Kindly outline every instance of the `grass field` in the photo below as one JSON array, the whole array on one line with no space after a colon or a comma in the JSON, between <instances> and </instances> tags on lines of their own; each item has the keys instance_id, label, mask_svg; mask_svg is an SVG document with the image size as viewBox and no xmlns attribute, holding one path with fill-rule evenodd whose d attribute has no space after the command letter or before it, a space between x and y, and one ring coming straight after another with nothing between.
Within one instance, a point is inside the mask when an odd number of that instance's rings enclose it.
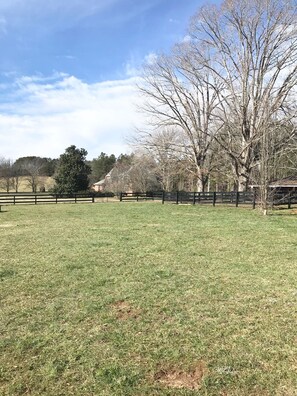
<instances>
[{"instance_id":1,"label":"grass field","mask_svg":"<svg viewBox=\"0 0 297 396\"><path fill-rule=\"evenodd\" d=\"M1 245L0 269L1 307L0 396L13 395L79 396L156 395L297 395L297 333L296 329L297 305L297 217L288 211L279 211L265 218L252 209L235 208L164 205L151 203L108 203L102 204L72 204L9 207L0 213Z\"/></svg>"}]
</instances>

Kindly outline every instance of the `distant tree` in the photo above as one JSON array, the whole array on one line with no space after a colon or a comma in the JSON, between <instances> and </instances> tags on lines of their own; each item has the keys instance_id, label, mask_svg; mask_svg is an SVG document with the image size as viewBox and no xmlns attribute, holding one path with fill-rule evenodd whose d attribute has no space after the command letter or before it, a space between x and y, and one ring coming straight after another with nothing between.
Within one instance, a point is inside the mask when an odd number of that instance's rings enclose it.
<instances>
[{"instance_id":1,"label":"distant tree","mask_svg":"<svg viewBox=\"0 0 297 396\"><path fill-rule=\"evenodd\" d=\"M39 185L40 183L40 176L42 175L42 171L44 164L41 158L39 157L27 157L22 161L22 165L21 166L22 172L26 179L28 185L31 189L33 193L36 193Z\"/></svg>"},{"instance_id":2,"label":"distant tree","mask_svg":"<svg viewBox=\"0 0 297 396\"><path fill-rule=\"evenodd\" d=\"M134 155L132 165L129 171L130 186L133 191L144 192L148 191L159 190L161 187L156 175L156 168L157 164L152 156L144 152L139 152Z\"/></svg>"},{"instance_id":3,"label":"distant tree","mask_svg":"<svg viewBox=\"0 0 297 396\"><path fill-rule=\"evenodd\" d=\"M12 168L12 178L11 180L12 186L16 193L17 192L18 192L20 184L20 177L21 171L19 167L16 163L13 163Z\"/></svg>"},{"instance_id":4,"label":"distant tree","mask_svg":"<svg viewBox=\"0 0 297 396\"><path fill-rule=\"evenodd\" d=\"M65 149L65 153L60 156L55 176L54 175L55 182L56 180L55 192L60 193L66 193L71 194L80 191L84 191L88 189L89 185L89 176L91 172L91 167L86 163L86 159L87 151L82 148L80 149L73 145Z\"/></svg>"},{"instance_id":5,"label":"distant tree","mask_svg":"<svg viewBox=\"0 0 297 396\"><path fill-rule=\"evenodd\" d=\"M56 159L46 158L42 158L43 162L43 167L42 171L44 176L53 176L55 172L58 162L58 160Z\"/></svg>"},{"instance_id":6,"label":"distant tree","mask_svg":"<svg viewBox=\"0 0 297 396\"><path fill-rule=\"evenodd\" d=\"M92 169L91 179L95 182L100 180L104 178L112 169L116 162L116 158L114 154L108 155L106 153L102 152L101 153L98 157L99 158L94 158L90 163L90 165Z\"/></svg>"},{"instance_id":7,"label":"distant tree","mask_svg":"<svg viewBox=\"0 0 297 396\"><path fill-rule=\"evenodd\" d=\"M13 187L13 161L10 159L0 158L0 184L1 188L5 189L7 193L10 191L11 187Z\"/></svg>"},{"instance_id":8,"label":"distant tree","mask_svg":"<svg viewBox=\"0 0 297 396\"><path fill-rule=\"evenodd\" d=\"M115 164L112 170L111 177L108 181L106 189L115 193L122 191L130 190L131 188L130 174L130 170L133 164L134 154L129 155L127 154L121 154L117 159Z\"/></svg>"},{"instance_id":9,"label":"distant tree","mask_svg":"<svg viewBox=\"0 0 297 396\"><path fill-rule=\"evenodd\" d=\"M39 176L51 176L54 174L57 163L58 160L44 157L34 156L25 156L27 157L22 157L18 158L15 162L15 167L19 172L19 176L27 176L31 173L30 172L27 168L36 165L38 162L39 168Z\"/></svg>"},{"instance_id":10,"label":"distant tree","mask_svg":"<svg viewBox=\"0 0 297 396\"><path fill-rule=\"evenodd\" d=\"M122 167L120 166L125 167L123 166L130 167L132 165L134 158L134 153L130 154L120 154L118 158L117 157L116 166Z\"/></svg>"}]
</instances>

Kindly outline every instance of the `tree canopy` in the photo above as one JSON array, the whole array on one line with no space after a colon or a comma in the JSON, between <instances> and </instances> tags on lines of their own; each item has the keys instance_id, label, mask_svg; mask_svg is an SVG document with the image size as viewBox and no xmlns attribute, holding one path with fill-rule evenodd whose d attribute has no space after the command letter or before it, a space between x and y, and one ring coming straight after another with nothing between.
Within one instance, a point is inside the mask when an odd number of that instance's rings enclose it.
<instances>
[{"instance_id":1,"label":"tree canopy","mask_svg":"<svg viewBox=\"0 0 297 396\"><path fill-rule=\"evenodd\" d=\"M95 183L96 182L104 178L111 170L112 169L116 162L116 158L114 154L108 155L106 153L102 152L101 153L98 157L93 159L90 164L92 169L92 179Z\"/></svg>"},{"instance_id":2,"label":"tree canopy","mask_svg":"<svg viewBox=\"0 0 297 396\"><path fill-rule=\"evenodd\" d=\"M86 158L87 152L84 148L79 149L74 145L69 146L71 147L66 148L65 153L60 156L56 173L54 178L56 182L55 192L60 193L66 193L70 194L78 192L87 190L89 186L89 175L91 172L91 168L86 162Z\"/></svg>"}]
</instances>

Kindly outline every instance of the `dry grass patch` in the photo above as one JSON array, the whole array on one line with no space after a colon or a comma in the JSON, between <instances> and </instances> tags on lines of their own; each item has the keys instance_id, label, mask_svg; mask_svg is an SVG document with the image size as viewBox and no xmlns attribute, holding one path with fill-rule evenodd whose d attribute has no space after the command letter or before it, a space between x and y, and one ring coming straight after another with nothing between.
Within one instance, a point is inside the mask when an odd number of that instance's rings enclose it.
<instances>
[{"instance_id":1,"label":"dry grass patch","mask_svg":"<svg viewBox=\"0 0 297 396\"><path fill-rule=\"evenodd\" d=\"M170 369L162 369L156 373L154 377L155 381L161 384L166 387L179 389L200 390L203 379L207 373L207 369L206 364L201 360L195 367L188 371L183 370L174 368Z\"/></svg>"},{"instance_id":2,"label":"dry grass patch","mask_svg":"<svg viewBox=\"0 0 297 396\"><path fill-rule=\"evenodd\" d=\"M136 319L140 316L142 310L134 308L130 303L124 300L120 300L112 304L112 306L116 314L117 318L121 320Z\"/></svg>"}]
</instances>

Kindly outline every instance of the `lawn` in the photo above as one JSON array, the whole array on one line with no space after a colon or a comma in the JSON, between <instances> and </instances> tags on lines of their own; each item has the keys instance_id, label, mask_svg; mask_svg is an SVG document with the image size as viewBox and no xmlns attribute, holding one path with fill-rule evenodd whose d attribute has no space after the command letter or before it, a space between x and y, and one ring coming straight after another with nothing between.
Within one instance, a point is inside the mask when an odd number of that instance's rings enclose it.
<instances>
[{"instance_id":1,"label":"lawn","mask_svg":"<svg viewBox=\"0 0 297 396\"><path fill-rule=\"evenodd\" d=\"M100 203L96 204L70 204L8 207L0 215L1 245L0 270L1 305L0 362L0 395L92 396L143 395L249 395L297 395L296 311L297 303L297 247L296 216L285 210L266 217L250 209L177 205L150 203Z\"/></svg>"}]
</instances>

